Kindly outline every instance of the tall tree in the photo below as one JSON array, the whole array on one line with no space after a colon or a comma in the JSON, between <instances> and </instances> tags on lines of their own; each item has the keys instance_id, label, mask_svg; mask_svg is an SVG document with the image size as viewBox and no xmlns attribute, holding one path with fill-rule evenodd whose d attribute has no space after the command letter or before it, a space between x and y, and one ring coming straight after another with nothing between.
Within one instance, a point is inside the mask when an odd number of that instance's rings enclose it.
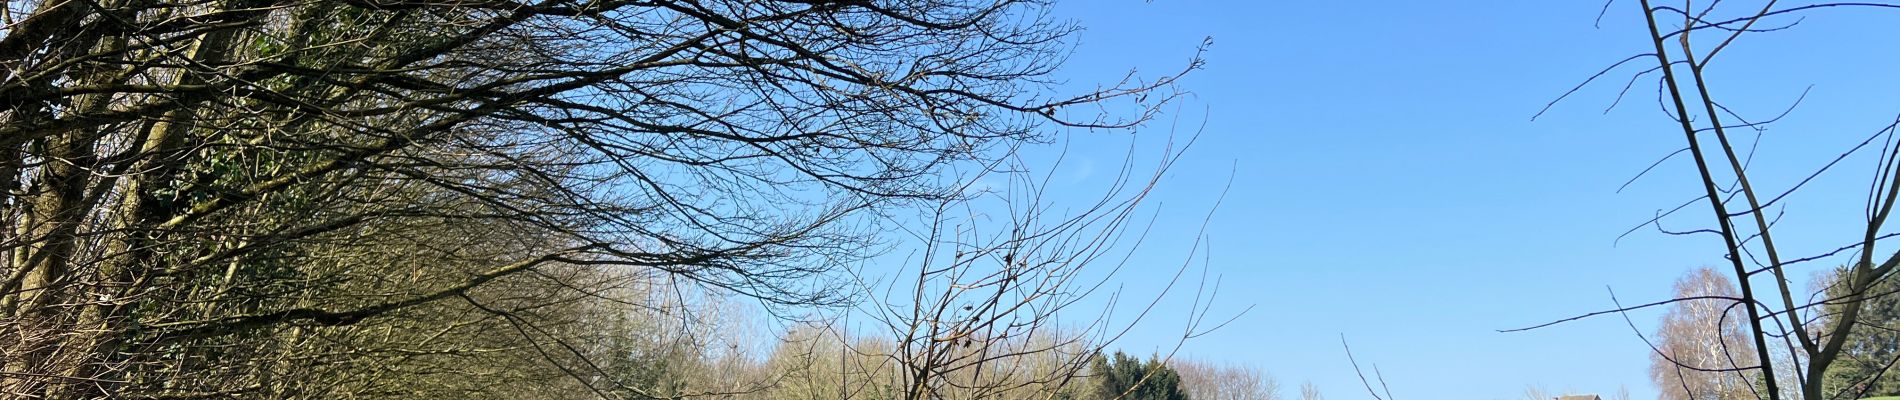
<instances>
[{"instance_id":1,"label":"tall tree","mask_svg":"<svg viewBox=\"0 0 1900 400\"><path fill-rule=\"evenodd\" d=\"M835 269L869 254L868 212L957 197L959 185L937 177L951 166L991 164L1015 145L1049 139L1048 126L1125 128L1147 120L1179 75L1137 79L1085 93L1055 94L1047 83L1076 27L1046 19L1047 1L670 1L558 0L523 2L192 0L178 2L102 1L9 2L0 60L8 75L0 83L0 215L11 227L0 239L0 391L17 397L348 397L339 388L374 390L351 395L445 397L386 384L436 364L461 377L427 380L462 386L525 370L562 377L558 389L611 397L618 392L653 395L603 368L587 322L611 320L595 307L648 304L642 299L605 296L630 276L665 275L666 280L784 305L839 305ZM451 361L470 354L507 354L522 367ZM1081 112L1105 102L1135 105L1128 115Z\"/></svg>"},{"instance_id":2,"label":"tall tree","mask_svg":"<svg viewBox=\"0 0 1900 400\"><path fill-rule=\"evenodd\" d=\"M1713 400L1742 398L1752 395L1758 375L1747 372L1755 366L1754 347L1743 328L1743 315L1737 304L1735 284L1724 275L1710 268L1697 268L1686 274L1675 283L1674 290L1679 301L1672 304L1663 319L1655 336L1656 351L1651 353L1650 376L1666 400Z\"/></svg>"},{"instance_id":3,"label":"tall tree","mask_svg":"<svg viewBox=\"0 0 1900 400\"><path fill-rule=\"evenodd\" d=\"M1900 148L1892 145L1899 122L1884 118L1866 132L1846 133L1841 150L1805 163L1755 164L1756 155L1774 152L1759 139L1795 106L1772 115L1747 115L1734 104L1739 85L1754 85L1761 81L1722 72L1747 52L1749 38L1789 32L1811 13L1892 8L1896 5L1878 2L1844 2L1792 3L1770 0L1742 2L1638 0L1621 5L1638 19L1644 38L1633 55L1615 63L1558 98L1558 102L1621 66L1638 66L1629 81L1610 103L1612 108L1644 77L1656 78L1657 101L1671 131L1682 138L1680 147L1659 151L1668 154L1653 165L1681 156L1694 178L1682 185L1686 201L1638 225L1674 235L1710 235L1719 239L1724 271L1738 285L1734 299L1742 314L1743 334L1752 345L1753 361L1729 363L1758 373L1760 389L1749 394L1766 399L1796 398L1813 400L1851 398L1853 394L1828 391L1825 377L1841 360L1869 296L1862 295L1900 269L1900 252L1880 245L1893 229L1887 224L1900 199ZM1821 209L1862 209L1866 213L1849 229L1822 230L1790 241L1784 211L1795 201L1818 202ZM1817 265L1837 259L1847 266L1838 281L1846 297L1809 299L1801 295L1793 278L1801 267ZM1815 190L1811 182L1821 175L1848 173L1858 167L1866 185L1865 196L1826 195L1800 201L1797 193ZM1783 165L1812 165L1804 170L1769 171ZM1783 247L1787 243L1826 243L1817 248ZM1686 228L1676 221L1690 214L1698 221ZM1778 71L1785 76L1803 76L1813 71ZM1842 162L1853 157L1870 157L1867 163ZM1827 304L1838 304L1837 312L1829 313ZM1796 106L1803 97L1789 96Z\"/></svg>"}]
</instances>

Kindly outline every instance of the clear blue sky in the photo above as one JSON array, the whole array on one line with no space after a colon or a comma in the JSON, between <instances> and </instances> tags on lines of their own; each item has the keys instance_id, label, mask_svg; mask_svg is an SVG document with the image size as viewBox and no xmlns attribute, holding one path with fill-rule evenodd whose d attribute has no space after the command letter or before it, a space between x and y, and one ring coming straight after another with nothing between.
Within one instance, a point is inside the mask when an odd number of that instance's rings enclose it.
<instances>
[{"instance_id":1,"label":"clear blue sky","mask_svg":"<svg viewBox=\"0 0 1900 400\"><path fill-rule=\"evenodd\" d=\"M1646 377L1647 349L1618 318L1597 318L1524 333L1498 331L1611 307L1604 287L1613 287L1625 302L1663 300L1674 278L1691 268L1722 263L1716 238L1667 237L1646 230L1616 244L1616 236L1655 213L1699 194L1688 162L1673 162L1619 194L1617 187L1658 157L1682 147L1683 138L1658 111L1653 80L1643 80L1614 112L1602 112L1634 69L1620 70L1533 122L1530 117L1547 102L1606 65L1648 49L1633 2L1613 3L1600 28L1592 27L1599 1L1065 1L1056 13L1088 27L1062 75L1077 85L1110 82L1132 67L1151 74L1177 67L1206 35L1214 38L1207 66L1183 84L1195 94L1180 116L1185 129L1207 122L1201 141L1161 190L1161 238L1149 244L1138 260L1152 266L1123 274L1131 292L1151 291L1180 259L1190 234L1232 173L1234 185L1211 228L1211 266L1226 286L1216 313L1255 307L1231 326L1186 344L1185 356L1266 366L1294 396L1301 381L1313 381L1332 399L1366 398L1338 343L1346 334L1362 363L1377 363L1399 399L1516 399L1529 384L1560 391L1613 393L1623 385L1639 400L1657 394ZM1900 113L1900 84L1888 74L1900 65L1888 38L1898 37L1900 12L1816 12L1792 32L1745 37L1713 72L1722 97L1747 116L1772 116L1812 84L1807 102L1762 139L1758 184L1778 189ZM1856 158L1845 172L1822 178L1808 194L1791 199L1780 240L1794 253L1809 254L1850 241L1870 158ZM1099 184L1127 146L1126 134L1077 133L1068 167L1079 189ZM1143 354L1171 342L1181 316L1167 316L1145 325L1119 347ZM1152 144L1168 130L1164 119L1133 139ZM1660 313L1632 313L1638 328L1651 331ZM1683 223L1703 221L1707 211L1697 207Z\"/></svg>"}]
</instances>

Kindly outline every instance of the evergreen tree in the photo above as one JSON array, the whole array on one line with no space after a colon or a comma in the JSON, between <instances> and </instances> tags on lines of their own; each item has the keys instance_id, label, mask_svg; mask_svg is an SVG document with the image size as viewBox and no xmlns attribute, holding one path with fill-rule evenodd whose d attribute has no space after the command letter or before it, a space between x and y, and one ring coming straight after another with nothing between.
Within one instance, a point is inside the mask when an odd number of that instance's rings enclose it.
<instances>
[{"instance_id":1,"label":"evergreen tree","mask_svg":"<svg viewBox=\"0 0 1900 400\"><path fill-rule=\"evenodd\" d=\"M1900 396L1900 372L1894 366L1896 357L1900 357L1900 279L1890 275L1882 278L1863 293L1850 293L1838 281L1843 272L1837 271L1828 289L1827 315L1838 315L1857 294L1862 299L1859 317L1849 332L1837 363L1824 375L1824 385L1831 398L1853 398L1887 396Z\"/></svg>"},{"instance_id":2,"label":"evergreen tree","mask_svg":"<svg viewBox=\"0 0 1900 400\"><path fill-rule=\"evenodd\" d=\"M1175 370L1161 362L1158 357L1151 356L1146 362L1117 350L1111 358L1098 352L1091 364L1091 370L1098 382L1094 398L1098 400L1187 400L1189 397L1181 386L1181 378Z\"/></svg>"}]
</instances>

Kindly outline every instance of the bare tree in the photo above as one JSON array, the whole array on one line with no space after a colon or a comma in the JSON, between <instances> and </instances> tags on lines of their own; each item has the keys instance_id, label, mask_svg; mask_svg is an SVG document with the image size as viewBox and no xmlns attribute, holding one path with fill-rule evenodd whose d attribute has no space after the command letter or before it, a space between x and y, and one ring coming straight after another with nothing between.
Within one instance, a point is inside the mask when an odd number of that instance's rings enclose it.
<instances>
[{"instance_id":1,"label":"bare tree","mask_svg":"<svg viewBox=\"0 0 1900 400\"><path fill-rule=\"evenodd\" d=\"M1710 268L1699 268L1690 271L1675 283L1676 298L1687 300L1673 303L1664 317L1655 336L1656 351L1651 354L1650 376L1666 400L1713 400L1749 397L1760 375L1752 372L1759 362L1754 358L1755 348L1743 329L1745 317L1737 300L1734 283L1724 275Z\"/></svg>"},{"instance_id":2,"label":"bare tree","mask_svg":"<svg viewBox=\"0 0 1900 400\"><path fill-rule=\"evenodd\" d=\"M1523 394L1523 400L1555 400L1557 397L1550 391L1544 387L1540 386L1533 385L1525 387Z\"/></svg>"},{"instance_id":3,"label":"bare tree","mask_svg":"<svg viewBox=\"0 0 1900 400\"><path fill-rule=\"evenodd\" d=\"M1317 387L1310 381L1304 381L1300 387L1300 400L1322 400L1325 399Z\"/></svg>"},{"instance_id":4,"label":"bare tree","mask_svg":"<svg viewBox=\"0 0 1900 400\"><path fill-rule=\"evenodd\" d=\"M1134 169L1135 149L1102 195L1076 205L1047 200L1055 166L1045 170L1013 161L966 178L968 197L942 202L917 222L901 224L918 246L906 265L859 273L865 303L853 312L864 317L877 335L894 338L888 349L858 349L881 355L878 366L896 371L894 385L904 399L997 398L1036 398L1076 392L1092 358L1147 316L1193 266L1197 253L1186 254L1178 266L1135 266L1128 263L1147 233L1139 213L1151 193L1190 142L1157 150L1161 161L1151 170ZM1119 305L1125 294L1110 287L1117 272L1133 268L1173 268L1166 290L1128 306ZM1218 326L1202 323L1217 289L1203 279L1187 315L1192 316L1178 339L1183 341ZM1104 299L1111 305L1098 309L1080 307L1089 299ZM1113 319L1119 310L1125 319ZM1202 244L1197 234L1194 249Z\"/></svg>"},{"instance_id":5,"label":"bare tree","mask_svg":"<svg viewBox=\"0 0 1900 400\"><path fill-rule=\"evenodd\" d=\"M1191 399L1214 400L1275 400L1279 398L1280 384L1261 367L1242 364L1219 364L1203 360L1177 359L1171 364L1179 373Z\"/></svg>"},{"instance_id":6,"label":"bare tree","mask_svg":"<svg viewBox=\"0 0 1900 400\"><path fill-rule=\"evenodd\" d=\"M554 0L527 2L197 0L181 1L8 1L0 39L0 190L0 215L10 226L0 243L0 392L23 398L282 396L337 387L390 388L373 380L415 371L335 368L332 376L305 375L323 365L374 366L416 359L416 348L370 346L386 331L468 333L471 326L496 327L526 340L479 346L527 355L521 365L567 377L564 388L603 397L652 395L607 371L562 308L647 304L576 283L657 271L678 282L784 306L842 305L840 269L871 253L873 213L956 198L961 187L936 178L952 166L988 166L1013 146L1050 139L1049 125L1112 129L1137 126L1174 95L1175 74L1128 80L1083 93L1058 94L1048 80L1076 27L1046 17L1047 1L678 1ZM1132 114L1086 112L1105 103L1132 105ZM495 370L468 370L461 382L481 382ZM427 353L466 351L439 341Z\"/></svg>"}]
</instances>

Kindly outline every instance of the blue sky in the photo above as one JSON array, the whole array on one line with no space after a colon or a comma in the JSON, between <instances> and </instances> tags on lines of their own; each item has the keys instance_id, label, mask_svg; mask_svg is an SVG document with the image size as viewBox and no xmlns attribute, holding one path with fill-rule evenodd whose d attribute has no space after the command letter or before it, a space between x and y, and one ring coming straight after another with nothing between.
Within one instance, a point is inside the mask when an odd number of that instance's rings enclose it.
<instances>
[{"instance_id":1,"label":"blue sky","mask_svg":"<svg viewBox=\"0 0 1900 400\"><path fill-rule=\"evenodd\" d=\"M1146 244L1133 269L1120 276L1130 293L1152 293L1178 263L1203 215L1232 175L1233 185L1209 230L1209 266L1225 286L1215 314L1254 308L1230 326L1185 344L1184 356L1266 366L1294 396L1301 381L1312 381L1332 399L1367 398L1338 344L1340 335L1348 336L1361 363L1377 363L1397 397L1408 399L1517 398L1527 386L1607 395L1624 386L1638 399L1656 397L1646 376L1647 350L1620 318L1597 318L1524 333L1495 332L1607 308L1609 286L1627 303L1667 298L1672 281L1688 269L1722 263L1718 237L1668 237L1646 229L1618 242L1616 236L1654 214L1701 194L1686 158L1670 162L1618 194L1617 187L1655 160L1683 146L1683 138L1658 110L1653 78L1640 81L1614 112L1602 112L1635 69L1621 69L1532 122L1542 105L1608 64L1649 49L1634 2L1617 1L1597 29L1598 2L1518 1L1420 2L1419 1L1062 1L1055 13L1087 27L1062 76L1079 87L1112 81L1131 68L1153 75L1178 67L1205 36L1214 38L1207 66L1182 84L1195 94L1175 113L1135 134L1075 132L1066 169L1077 189L1099 185L1106 174L1088 171L1113 167L1130 141L1159 145L1176 117L1185 132L1206 123L1198 144L1171 174L1157 199L1162 237ZM1900 65L1886 38L1896 37L1895 12L1813 12L1793 31L1744 37L1711 71L1719 97L1746 116L1773 116L1812 84L1803 106L1765 134L1755 166L1757 185L1779 190L1892 119L1900 109L1900 83L1883 73ZM1872 159L1858 156L1791 199L1777 237L1791 253L1815 254L1851 241ZM1183 316L1163 314L1121 342L1121 348L1144 353L1172 343ZM1660 313L1631 313L1638 328L1649 332ZM1706 208L1693 208L1675 227L1706 220Z\"/></svg>"}]
</instances>

